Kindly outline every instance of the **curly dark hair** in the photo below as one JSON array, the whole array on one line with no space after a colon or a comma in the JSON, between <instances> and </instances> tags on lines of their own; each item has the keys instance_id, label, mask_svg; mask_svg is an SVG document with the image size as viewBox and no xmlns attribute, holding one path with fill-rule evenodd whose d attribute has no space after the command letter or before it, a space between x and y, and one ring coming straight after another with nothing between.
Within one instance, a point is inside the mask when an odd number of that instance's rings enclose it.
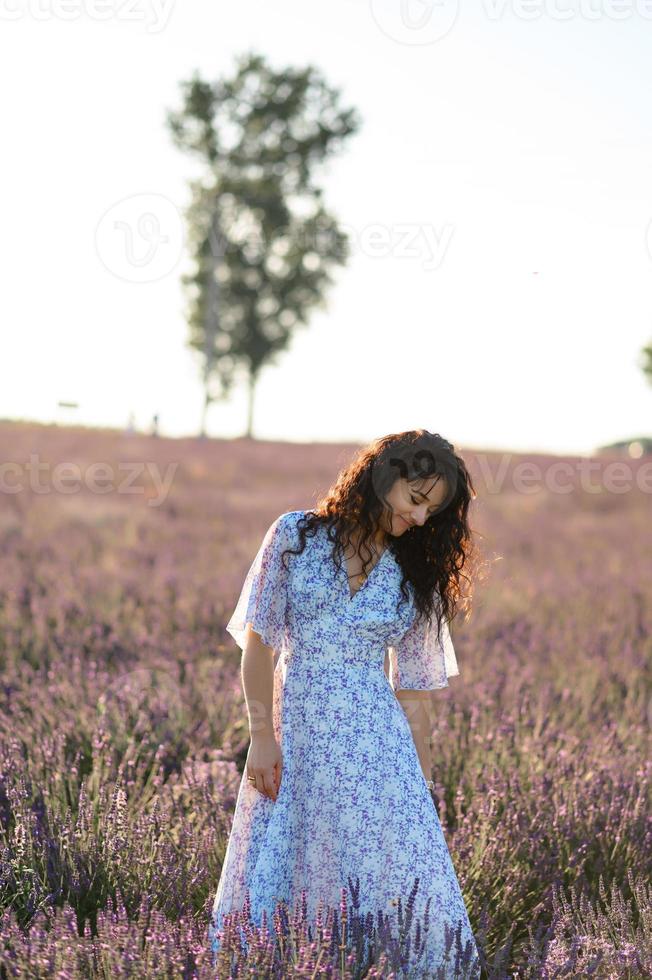
<instances>
[{"instance_id":1,"label":"curly dark hair","mask_svg":"<svg viewBox=\"0 0 652 980\"><path fill-rule=\"evenodd\" d=\"M421 428L383 436L364 446L339 474L333 486L299 521L300 545L298 550L288 549L284 551L296 554L303 552L308 536L313 537L320 525L327 525L329 539L333 542L332 556L339 570L341 566L339 551L344 552L354 530L360 535L358 543L361 556L365 551L369 557L362 559L364 574L374 553L368 546L379 525L381 515L390 516L391 510L385 499L397 479L418 480L437 475L445 479L447 494L439 507L421 526L416 525L402 535L389 537L388 544L402 569L401 602L409 600L407 582L413 585L417 617L427 617L430 624L435 612L439 639L443 617L450 622L461 610L470 611L472 593L461 594L460 578L471 584L473 578L462 571L464 566L475 565L476 551L468 521L469 506L476 493L463 459L456 453L453 445L438 434Z\"/></svg>"}]
</instances>

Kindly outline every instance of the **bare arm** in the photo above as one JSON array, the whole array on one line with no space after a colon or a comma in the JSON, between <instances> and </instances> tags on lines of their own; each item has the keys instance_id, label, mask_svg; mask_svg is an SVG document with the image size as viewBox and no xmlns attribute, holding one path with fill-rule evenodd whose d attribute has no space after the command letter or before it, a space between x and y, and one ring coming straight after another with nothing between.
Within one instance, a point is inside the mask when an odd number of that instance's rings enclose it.
<instances>
[{"instance_id":1,"label":"bare arm","mask_svg":"<svg viewBox=\"0 0 652 980\"><path fill-rule=\"evenodd\" d=\"M432 728L432 692L428 690L399 689L395 693L408 720L423 773L426 780L430 780L432 776L432 754L430 744L430 740Z\"/></svg>"},{"instance_id":2,"label":"bare arm","mask_svg":"<svg viewBox=\"0 0 652 980\"><path fill-rule=\"evenodd\" d=\"M274 734L273 723L274 649L264 643L248 622L246 632L246 641L241 660L241 673L243 690L247 707L251 742L247 759L246 774L256 777L255 788L269 798L276 800L280 786L282 767L282 754Z\"/></svg>"},{"instance_id":3,"label":"bare arm","mask_svg":"<svg viewBox=\"0 0 652 980\"><path fill-rule=\"evenodd\" d=\"M426 690L399 689L394 693L404 711L410 727L420 763L426 779L432 779L432 756L430 739L433 725L432 714L432 691ZM384 664L384 670L389 681L389 652L387 649Z\"/></svg>"}]
</instances>

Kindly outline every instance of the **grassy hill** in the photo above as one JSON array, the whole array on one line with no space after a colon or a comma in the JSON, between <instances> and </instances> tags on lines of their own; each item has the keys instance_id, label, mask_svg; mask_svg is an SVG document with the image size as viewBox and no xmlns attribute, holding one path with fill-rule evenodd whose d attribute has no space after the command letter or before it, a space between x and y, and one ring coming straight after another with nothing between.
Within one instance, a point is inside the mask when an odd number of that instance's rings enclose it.
<instances>
[{"instance_id":1,"label":"grassy hill","mask_svg":"<svg viewBox=\"0 0 652 980\"><path fill-rule=\"evenodd\" d=\"M0 976L128 976L211 976L205 931L248 744L237 649L223 629L268 524L282 511L313 506L357 448L349 445L157 438L118 431L1 423L3 478L0 496L0 869ZM575 956L580 977L597 956L599 976L642 976L652 965L650 892L639 883L651 875L650 763L652 616L652 463L614 454L588 459L486 452L462 448L477 491L471 517L489 572L475 592L472 616L452 626L461 675L437 695L435 783L438 809L474 928L481 937L490 976L550 977ZM309 976L287 964L283 976Z\"/></svg>"}]
</instances>

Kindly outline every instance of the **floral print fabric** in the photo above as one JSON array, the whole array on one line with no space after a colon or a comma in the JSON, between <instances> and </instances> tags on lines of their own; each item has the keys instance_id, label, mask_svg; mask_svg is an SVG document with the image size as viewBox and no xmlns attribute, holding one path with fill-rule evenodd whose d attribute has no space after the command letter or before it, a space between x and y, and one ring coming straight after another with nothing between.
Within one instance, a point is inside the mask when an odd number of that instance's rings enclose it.
<instances>
[{"instance_id":1,"label":"floral print fabric","mask_svg":"<svg viewBox=\"0 0 652 980\"><path fill-rule=\"evenodd\" d=\"M281 785L276 802L260 794L243 773L209 929L212 951L217 952L224 914L240 907L249 892L252 920L260 926L263 909L270 926L276 902L284 898L291 910L305 888L309 914L314 917L319 902L339 907L341 889L359 877L361 911L392 913L399 894L404 905L417 874L420 878L414 909L420 917L430 899L427 956L407 976L432 976L446 965L444 950L445 930L460 927L462 945L470 941L477 953L465 905L437 813L425 780L408 721L394 691L400 688L432 690L448 685L448 677L460 673L447 625L442 624L442 643L437 642L436 623L415 627L416 612L410 585L410 601L399 604L401 569L389 546L352 597L343 556L339 570L332 557L333 544L322 525L300 555L281 553L299 545L298 523L305 511L284 512L270 526L245 579L238 602L226 628L243 650L248 623L275 652L273 727L283 755ZM390 681L384 671L385 654L389 655Z\"/></svg>"}]
</instances>

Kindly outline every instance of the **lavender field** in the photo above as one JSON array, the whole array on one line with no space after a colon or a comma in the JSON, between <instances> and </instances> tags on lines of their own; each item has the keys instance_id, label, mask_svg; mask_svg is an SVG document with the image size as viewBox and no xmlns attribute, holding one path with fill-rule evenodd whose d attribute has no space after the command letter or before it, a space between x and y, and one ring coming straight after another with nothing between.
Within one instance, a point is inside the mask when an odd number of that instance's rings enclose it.
<instances>
[{"instance_id":1,"label":"lavender field","mask_svg":"<svg viewBox=\"0 0 652 980\"><path fill-rule=\"evenodd\" d=\"M113 432L2 423L3 477L0 498L0 978L381 977L400 976L400 948L389 948L375 967L362 966L347 905L309 937L299 915L275 919L268 937L251 935L249 959L236 949L213 969L206 930L249 742L236 647L224 629L250 563L270 522L283 511L313 506L354 452L354 446L159 439ZM435 785L437 806L489 978L643 977L652 975L652 822L650 806L652 695L652 464L645 458L619 463L635 480L611 483L617 458L602 457L583 486L576 459L462 451L479 494L470 515L486 565L469 620L452 626L461 675L437 693Z\"/></svg>"}]
</instances>

